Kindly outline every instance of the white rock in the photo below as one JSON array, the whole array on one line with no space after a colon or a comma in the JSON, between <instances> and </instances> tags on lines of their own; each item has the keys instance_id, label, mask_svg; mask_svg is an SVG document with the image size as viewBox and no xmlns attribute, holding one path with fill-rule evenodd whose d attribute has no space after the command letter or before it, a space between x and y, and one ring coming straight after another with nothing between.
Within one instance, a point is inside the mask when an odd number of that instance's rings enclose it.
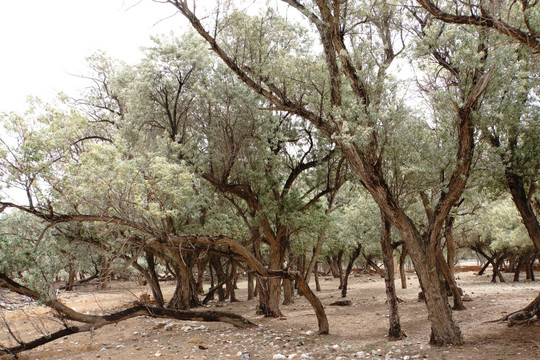
<instances>
[{"instance_id":1,"label":"white rock","mask_svg":"<svg viewBox=\"0 0 540 360\"><path fill-rule=\"evenodd\" d=\"M363 352L365 351L359 351L355 354L359 357L363 357L365 353Z\"/></svg>"},{"instance_id":2,"label":"white rock","mask_svg":"<svg viewBox=\"0 0 540 360\"><path fill-rule=\"evenodd\" d=\"M307 330L305 334L308 336L311 336L315 333L311 330Z\"/></svg>"},{"instance_id":3,"label":"white rock","mask_svg":"<svg viewBox=\"0 0 540 360\"><path fill-rule=\"evenodd\" d=\"M337 350L341 347L337 344L335 344L331 347L335 350Z\"/></svg>"},{"instance_id":4,"label":"white rock","mask_svg":"<svg viewBox=\"0 0 540 360\"><path fill-rule=\"evenodd\" d=\"M294 354L290 354L288 357L288 359L294 359L297 355L295 352Z\"/></svg>"},{"instance_id":5,"label":"white rock","mask_svg":"<svg viewBox=\"0 0 540 360\"><path fill-rule=\"evenodd\" d=\"M274 355L273 355L272 359L286 359L287 357L285 355L281 354L276 354Z\"/></svg>"}]
</instances>

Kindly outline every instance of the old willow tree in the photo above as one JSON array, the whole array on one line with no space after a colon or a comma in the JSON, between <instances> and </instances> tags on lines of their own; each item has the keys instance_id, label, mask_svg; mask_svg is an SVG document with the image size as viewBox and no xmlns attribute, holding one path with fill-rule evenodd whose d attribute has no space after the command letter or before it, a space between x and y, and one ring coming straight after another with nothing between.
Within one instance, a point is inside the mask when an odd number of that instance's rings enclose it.
<instances>
[{"instance_id":1,"label":"old willow tree","mask_svg":"<svg viewBox=\"0 0 540 360\"><path fill-rule=\"evenodd\" d=\"M273 9L260 2L261 16L255 16L257 2L246 10L239 10L226 3L217 2L218 9L210 14L201 14L193 1L162 0L177 8L223 62L247 85L261 97L261 108L292 114L311 122L323 134L336 144L388 220L400 233L412 258L425 296L431 328L431 344L458 344L462 342L461 331L454 321L441 281L442 271L437 265L437 252L443 228L451 210L462 195L471 170L476 134L476 118L495 68L499 51L513 51L512 46L481 30L446 25L441 27L429 16L419 10L385 2L316 0L312 1L284 0ZM438 151L452 154L451 163L442 180L443 184L424 223L416 221L409 215L389 186L385 175L384 162L386 146L393 141L391 128L411 115L400 96L407 90L391 77L402 54L407 54L415 42L422 43L420 57L425 60L416 69L434 86L433 95L420 108L432 109L431 116L425 116L428 126L436 117L453 129L453 142ZM309 52L296 48L294 39L299 33L284 25L294 19L298 20L297 29L306 24L305 30L312 38ZM279 13L287 11L288 18L280 18Z\"/></svg>"}]
</instances>

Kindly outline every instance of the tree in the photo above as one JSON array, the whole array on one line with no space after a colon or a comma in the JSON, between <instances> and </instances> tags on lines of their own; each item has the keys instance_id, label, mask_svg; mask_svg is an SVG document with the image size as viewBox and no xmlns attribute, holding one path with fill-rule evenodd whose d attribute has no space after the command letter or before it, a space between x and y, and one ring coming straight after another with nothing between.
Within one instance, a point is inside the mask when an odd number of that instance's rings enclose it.
<instances>
[{"instance_id":1,"label":"tree","mask_svg":"<svg viewBox=\"0 0 540 360\"><path fill-rule=\"evenodd\" d=\"M394 40L400 36L400 12L384 3L366 6L350 2L323 1L307 4L297 1L285 1L314 26L319 37L324 63L312 61L314 72L324 67L324 87L304 81L305 77L283 76L282 59L289 59L291 54L297 55L298 69L306 68L305 61L311 54L294 51L293 46L285 47L287 54L269 52L268 44L252 38L250 43L236 36L231 17L225 22L215 19L216 28L209 30L189 6L187 1L165 1L178 9L226 65L249 87L267 101L271 110L291 113L310 121L323 134L335 142L387 218L399 231L407 246L426 296L428 311L432 327L431 342L435 344L461 343L461 334L453 319L439 280L440 276L435 255L445 220L463 192L470 171L474 146L473 116L479 105L493 72L481 67L477 69L474 76L461 84L455 100L452 117L455 128L456 144L454 164L450 176L446 177L445 191L441 193L425 231L421 232L397 201L386 181L381 162L386 138L381 130L390 119L394 120L396 105L390 102L388 68L399 53ZM271 67L252 66L252 59L236 56L249 47L262 47L259 53L274 57ZM264 41L271 41L284 33L265 33ZM317 94L317 101L310 101Z\"/></svg>"}]
</instances>

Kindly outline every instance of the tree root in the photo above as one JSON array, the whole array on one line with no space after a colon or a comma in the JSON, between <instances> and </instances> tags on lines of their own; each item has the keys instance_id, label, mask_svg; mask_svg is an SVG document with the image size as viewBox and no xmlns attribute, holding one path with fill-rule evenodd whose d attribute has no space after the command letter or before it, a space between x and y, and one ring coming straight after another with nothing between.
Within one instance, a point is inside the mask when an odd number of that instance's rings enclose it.
<instances>
[{"instance_id":1,"label":"tree root","mask_svg":"<svg viewBox=\"0 0 540 360\"><path fill-rule=\"evenodd\" d=\"M0 355L13 355L25 351L33 349L45 344L70 335L83 332L93 331L104 326L117 323L138 316L147 316L171 319L208 322L223 322L228 323L240 328L254 327L256 325L244 317L237 314L217 311L186 311L169 309L157 307L150 307L141 304L107 315L101 316L94 322L84 324L80 326L67 326L63 329L57 331L43 336L29 342L23 342L18 339L19 345L9 348L0 346Z\"/></svg>"},{"instance_id":2,"label":"tree root","mask_svg":"<svg viewBox=\"0 0 540 360\"><path fill-rule=\"evenodd\" d=\"M540 293L531 303L524 308L520 310L511 313L499 319L488 322L507 322L507 326L522 325L528 325L538 321L540 318Z\"/></svg>"}]
</instances>

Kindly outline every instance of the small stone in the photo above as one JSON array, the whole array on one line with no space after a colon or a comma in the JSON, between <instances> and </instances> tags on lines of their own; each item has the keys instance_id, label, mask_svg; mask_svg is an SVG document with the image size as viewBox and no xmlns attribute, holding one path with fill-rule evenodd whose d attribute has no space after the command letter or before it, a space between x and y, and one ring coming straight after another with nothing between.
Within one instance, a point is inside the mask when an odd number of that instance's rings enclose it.
<instances>
[{"instance_id":1,"label":"small stone","mask_svg":"<svg viewBox=\"0 0 540 360\"><path fill-rule=\"evenodd\" d=\"M359 351L355 354L359 357L363 357L365 353L363 352L365 351Z\"/></svg>"},{"instance_id":2,"label":"small stone","mask_svg":"<svg viewBox=\"0 0 540 360\"><path fill-rule=\"evenodd\" d=\"M337 350L341 347L337 344L335 344L331 347L335 350Z\"/></svg>"},{"instance_id":3,"label":"small stone","mask_svg":"<svg viewBox=\"0 0 540 360\"><path fill-rule=\"evenodd\" d=\"M295 353L291 354L288 356L288 359L293 359L298 355Z\"/></svg>"},{"instance_id":4,"label":"small stone","mask_svg":"<svg viewBox=\"0 0 540 360\"><path fill-rule=\"evenodd\" d=\"M307 330L305 334L308 336L311 336L315 333L311 330Z\"/></svg>"},{"instance_id":5,"label":"small stone","mask_svg":"<svg viewBox=\"0 0 540 360\"><path fill-rule=\"evenodd\" d=\"M273 355L272 359L276 360L277 359L286 359L287 357L285 355L281 354L276 354L274 355Z\"/></svg>"}]
</instances>

